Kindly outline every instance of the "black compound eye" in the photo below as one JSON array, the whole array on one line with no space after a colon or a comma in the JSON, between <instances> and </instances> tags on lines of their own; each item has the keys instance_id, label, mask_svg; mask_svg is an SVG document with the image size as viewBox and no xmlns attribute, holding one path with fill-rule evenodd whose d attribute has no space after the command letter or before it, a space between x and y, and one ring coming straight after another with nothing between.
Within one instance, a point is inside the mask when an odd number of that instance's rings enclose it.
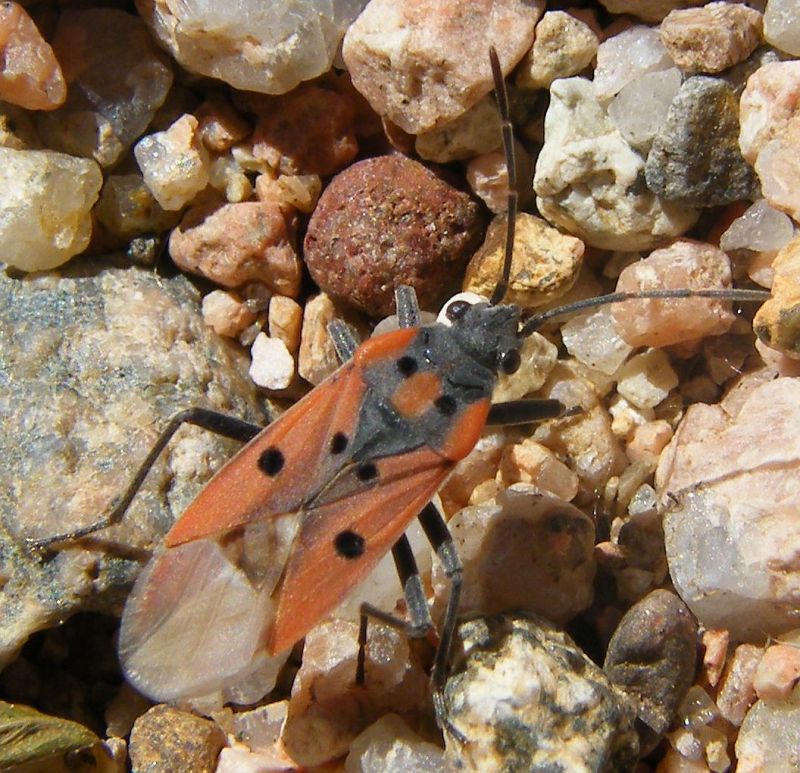
<instances>
[{"instance_id":1,"label":"black compound eye","mask_svg":"<svg viewBox=\"0 0 800 773\"><path fill-rule=\"evenodd\" d=\"M454 321L460 319L464 316L471 305L469 302L462 300L458 300L453 302L447 307L446 316L449 320Z\"/></svg>"},{"instance_id":2,"label":"black compound eye","mask_svg":"<svg viewBox=\"0 0 800 773\"><path fill-rule=\"evenodd\" d=\"M363 536L351 530L345 530L337 534L334 540L334 546L337 554L346 559L354 559L359 557L364 553L365 545L365 540Z\"/></svg>"},{"instance_id":3,"label":"black compound eye","mask_svg":"<svg viewBox=\"0 0 800 773\"><path fill-rule=\"evenodd\" d=\"M285 461L282 453L277 447L270 447L261 453L258 460L258 466L261 471L270 477L274 477L282 470Z\"/></svg>"},{"instance_id":4,"label":"black compound eye","mask_svg":"<svg viewBox=\"0 0 800 773\"><path fill-rule=\"evenodd\" d=\"M502 354L499 359L499 368L504 374L509 375L515 373L519 368L521 364L521 357L519 351L516 349L512 349Z\"/></svg>"}]
</instances>

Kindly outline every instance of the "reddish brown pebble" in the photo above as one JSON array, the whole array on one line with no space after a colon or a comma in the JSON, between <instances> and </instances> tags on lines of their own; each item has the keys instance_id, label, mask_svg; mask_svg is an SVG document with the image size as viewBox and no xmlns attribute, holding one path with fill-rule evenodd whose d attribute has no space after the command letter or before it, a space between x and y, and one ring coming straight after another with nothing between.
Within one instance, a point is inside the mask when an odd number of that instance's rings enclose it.
<instances>
[{"instance_id":1,"label":"reddish brown pebble","mask_svg":"<svg viewBox=\"0 0 800 773\"><path fill-rule=\"evenodd\" d=\"M305 259L312 277L325 292L374 316L384 316L394 312L393 289L402 284L413 285L424 309L433 307L461 271L480 240L482 223L478 204L467 195L444 182L426 167L410 159L397 155L373 158L355 164L334 178L323 194L310 220L305 241Z\"/></svg>"},{"instance_id":2,"label":"reddish brown pebble","mask_svg":"<svg viewBox=\"0 0 800 773\"><path fill-rule=\"evenodd\" d=\"M309 85L302 86L283 96L272 100L265 107L265 113L257 125L253 138L253 152L256 157L266 160L271 167L286 175L317 174L323 177L331 175L352 161L358 151L358 145L353 131L354 109L348 100L336 92Z\"/></svg>"}]
</instances>

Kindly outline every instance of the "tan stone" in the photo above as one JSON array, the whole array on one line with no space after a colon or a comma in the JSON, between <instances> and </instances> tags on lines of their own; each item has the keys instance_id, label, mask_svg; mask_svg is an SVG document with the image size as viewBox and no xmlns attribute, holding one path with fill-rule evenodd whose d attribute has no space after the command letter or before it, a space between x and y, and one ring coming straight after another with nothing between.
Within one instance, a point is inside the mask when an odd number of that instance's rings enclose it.
<instances>
[{"instance_id":1,"label":"tan stone","mask_svg":"<svg viewBox=\"0 0 800 773\"><path fill-rule=\"evenodd\" d=\"M220 290L214 290L203 298L202 307L203 318L206 325L210 327L220 335L234 338L255 321L256 315L242 300L238 295L232 292Z\"/></svg>"},{"instance_id":2,"label":"tan stone","mask_svg":"<svg viewBox=\"0 0 800 773\"><path fill-rule=\"evenodd\" d=\"M774 276L772 290L772 298L761 307L754 318L754 329L759 338L770 347L777 350L794 359L800 359L800 236L785 246L778 254L773 262Z\"/></svg>"},{"instance_id":3,"label":"tan stone","mask_svg":"<svg viewBox=\"0 0 800 773\"><path fill-rule=\"evenodd\" d=\"M295 301L287 296L276 295L270 299L268 323L270 337L281 339L290 353L296 354L300 346L303 315L302 307Z\"/></svg>"},{"instance_id":4,"label":"tan stone","mask_svg":"<svg viewBox=\"0 0 800 773\"><path fill-rule=\"evenodd\" d=\"M795 644L788 644L778 643L767 648L756 669L754 677L754 687L758 697L762 699L773 700L783 699L788 697L800 677L800 648Z\"/></svg>"},{"instance_id":5,"label":"tan stone","mask_svg":"<svg viewBox=\"0 0 800 773\"><path fill-rule=\"evenodd\" d=\"M533 484L538 488L549 492L566 501L572 500L578 492L578 476L565 465L547 448L531 438L527 439L506 449L501 459L498 474L498 481L505 486L520 482Z\"/></svg>"},{"instance_id":6,"label":"tan stone","mask_svg":"<svg viewBox=\"0 0 800 773\"><path fill-rule=\"evenodd\" d=\"M796 222L800 220L800 190L797 185L797 180L800 175L800 113L796 113L787 123L780 132L776 134L763 146L755 162L755 170L760 180L763 195L770 205L790 215Z\"/></svg>"},{"instance_id":7,"label":"tan stone","mask_svg":"<svg viewBox=\"0 0 800 773\"><path fill-rule=\"evenodd\" d=\"M205 146L213 152L220 153L229 149L236 143L242 140L250 134L252 128L248 121L234 109L230 103L222 98L216 97L211 97L201 104L194 113L199 122L198 133Z\"/></svg>"}]
</instances>

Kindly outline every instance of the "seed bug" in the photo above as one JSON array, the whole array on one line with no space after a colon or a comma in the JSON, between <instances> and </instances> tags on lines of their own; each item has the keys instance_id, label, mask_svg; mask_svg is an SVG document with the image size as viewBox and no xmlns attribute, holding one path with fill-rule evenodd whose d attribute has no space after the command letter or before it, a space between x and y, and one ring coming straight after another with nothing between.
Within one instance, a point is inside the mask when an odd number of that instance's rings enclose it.
<instances>
[{"instance_id":1,"label":"seed bug","mask_svg":"<svg viewBox=\"0 0 800 773\"><path fill-rule=\"evenodd\" d=\"M421 637L434 629L414 557L404 532L416 516L452 582L430 679L438 714L459 604L461 566L442 514L430 501L458 462L470 452L486 426L524 424L570 415L569 409L557 400L520 400L492 405L490 399L498 373L512 373L519 367L521 342L549 320L599 305L635 298L683 298L694 296L750 301L767 298L765 293L743 290L660 290L606 295L535 314L522 323L520 307L501 304L509 284L517 208L512 129L502 74L496 53L489 51L502 125L508 175L508 221L502 275L488 302L455 301L446 308L447 323L422 327L414 291L401 286L395 295L400 328L358 344L345 324L332 324L331 335L343 365L266 429L198 407L174 415L112 511L99 522L40 542L39 546L79 539L120 520L159 453L184 422L245 442L246 446L223 467L167 533L163 547L143 571L125 607L120 638L120 654L127 677L140 691L157 700L178 700L236 686L293 647L361 581L387 552L392 552L407 602L408 621L363 604L356 681L364 681L364 645L369 617Z\"/></svg>"}]
</instances>

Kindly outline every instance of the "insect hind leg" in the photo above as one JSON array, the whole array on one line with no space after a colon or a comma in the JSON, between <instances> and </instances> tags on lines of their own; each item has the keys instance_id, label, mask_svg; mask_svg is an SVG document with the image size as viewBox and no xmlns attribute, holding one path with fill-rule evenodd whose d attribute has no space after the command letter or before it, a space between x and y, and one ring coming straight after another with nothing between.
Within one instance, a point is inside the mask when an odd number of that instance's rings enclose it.
<instances>
[{"instance_id":1,"label":"insect hind leg","mask_svg":"<svg viewBox=\"0 0 800 773\"><path fill-rule=\"evenodd\" d=\"M413 287L406 285L401 285L395 289L395 300L398 323L401 328L418 327L421 325L421 317L419 305L416 293Z\"/></svg>"},{"instance_id":2,"label":"insect hind leg","mask_svg":"<svg viewBox=\"0 0 800 773\"><path fill-rule=\"evenodd\" d=\"M263 429L259 425L205 408L195 407L181 411L172 416L125 491L107 515L92 524L67 532L40 539L27 539L26 544L33 549L43 549L57 543L73 542L117 523L121 520L159 455L175 433L184 424L192 424L222 436L247 443Z\"/></svg>"},{"instance_id":3,"label":"insect hind leg","mask_svg":"<svg viewBox=\"0 0 800 773\"><path fill-rule=\"evenodd\" d=\"M425 593L414 556L407 538L404 534L391 549L407 605L410 622L379 609L368 603L362 603L360 610L359 646L356 675L356 684L363 684L365 679L365 654L367 639L368 618L371 618L403 632L410 638L424 638L434 631Z\"/></svg>"}]
</instances>

